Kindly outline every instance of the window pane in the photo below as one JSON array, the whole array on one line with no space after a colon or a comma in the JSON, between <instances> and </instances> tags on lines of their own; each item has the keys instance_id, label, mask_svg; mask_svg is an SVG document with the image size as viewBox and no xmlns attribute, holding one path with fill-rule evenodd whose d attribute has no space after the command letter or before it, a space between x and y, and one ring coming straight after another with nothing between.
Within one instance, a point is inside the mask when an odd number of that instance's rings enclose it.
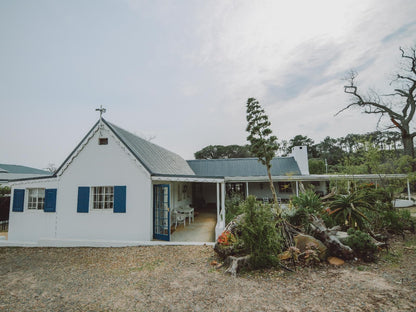
<instances>
[{"instance_id":1,"label":"window pane","mask_svg":"<svg viewBox=\"0 0 416 312\"><path fill-rule=\"evenodd\" d=\"M114 187L110 186L101 186L99 187L93 187L92 189L93 197L92 195L93 207L95 209L113 209L114 195Z\"/></svg>"},{"instance_id":2,"label":"window pane","mask_svg":"<svg viewBox=\"0 0 416 312\"><path fill-rule=\"evenodd\" d=\"M34 209L43 210L44 206L45 190L45 189L38 188L34 188L32 189L28 189L28 209Z\"/></svg>"}]
</instances>

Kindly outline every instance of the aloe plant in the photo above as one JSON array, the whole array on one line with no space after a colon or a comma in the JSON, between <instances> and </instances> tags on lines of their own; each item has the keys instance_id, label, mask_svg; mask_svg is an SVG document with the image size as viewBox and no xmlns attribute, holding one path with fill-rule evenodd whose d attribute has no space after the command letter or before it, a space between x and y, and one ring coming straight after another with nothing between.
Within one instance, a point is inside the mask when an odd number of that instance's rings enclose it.
<instances>
[{"instance_id":1,"label":"aloe plant","mask_svg":"<svg viewBox=\"0 0 416 312\"><path fill-rule=\"evenodd\" d=\"M366 222L370 222L364 213L365 210L369 208L369 204L365 201L361 195L357 193L352 193L348 195L336 195L333 200L329 203L327 211L329 215L333 217L337 224L351 228L357 228L362 229L366 228Z\"/></svg>"}]
</instances>

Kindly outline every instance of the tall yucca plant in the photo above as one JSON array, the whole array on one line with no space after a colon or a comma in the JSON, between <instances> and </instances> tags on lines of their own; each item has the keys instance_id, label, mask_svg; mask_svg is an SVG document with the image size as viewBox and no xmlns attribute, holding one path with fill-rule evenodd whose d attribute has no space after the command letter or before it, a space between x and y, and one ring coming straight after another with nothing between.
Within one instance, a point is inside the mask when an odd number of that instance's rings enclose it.
<instances>
[{"instance_id":1,"label":"tall yucca plant","mask_svg":"<svg viewBox=\"0 0 416 312\"><path fill-rule=\"evenodd\" d=\"M246 130L249 134L247 140L251 143L250 148L250 152L257 157L262 164L266 166L269 182L269 183L277 213L280 217L281 210L278 204L277 197L271 174L271 160L274 158L275 154L279 147L277 141L277 137L272 135L272 131L270 128L271 124L264 110L255 98L249 98L246 105L247 111L246 119L248 123Z\"/></svg>"}]
</instances>

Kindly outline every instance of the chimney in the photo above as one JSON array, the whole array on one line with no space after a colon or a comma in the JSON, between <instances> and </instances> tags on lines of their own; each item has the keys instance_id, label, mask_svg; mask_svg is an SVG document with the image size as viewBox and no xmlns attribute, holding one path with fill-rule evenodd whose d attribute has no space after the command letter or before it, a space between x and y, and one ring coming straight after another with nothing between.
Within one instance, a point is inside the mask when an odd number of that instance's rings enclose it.
<instances>
[{"instance_id":1,"label":"chimney","mask_svg":"<svg viewBox=\"0 0 416 312\"><path fill-rule=\"evenodd\" d=\"M292 148L292 152L290 156L293 156L298 165L302 175L309 175L309 168L308 159L307 146L296 146Z\"/></svg>"}]
</instances>

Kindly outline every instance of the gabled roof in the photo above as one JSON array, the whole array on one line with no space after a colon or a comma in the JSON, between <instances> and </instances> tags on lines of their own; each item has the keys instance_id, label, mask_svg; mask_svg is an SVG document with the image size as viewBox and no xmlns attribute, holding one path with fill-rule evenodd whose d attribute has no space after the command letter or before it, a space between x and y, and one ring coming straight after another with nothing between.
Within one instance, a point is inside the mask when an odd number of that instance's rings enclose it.
<instances>
[{"instance_id":1,"label":"gabled roof","mask_svg":"<svg viewBox=\"0 0 416 312\"><path fill-rule=\"evenodd\" d=\"M206 176L243 177L263 176L267 176L267 168L259 162L257 158L240 158L236 159L214 159L188 160L188 163L197 176ZM276 157L271 162L271 172L272 176L299 175L301 174L297 163L293 157Z\"/></svg>"},{"instance_id":2,"label":"gabled roof","mask_svg":"<svg viewBox=\"0 0 416 312\"><path fill-rule=\"evenodd\" d=\"M29 178L42 177L46 176L50 176L53 174L47 171L34 168L20 165L4 164L0 164L0 181L8 181L16 179Z\"/></svg>"},{"instance_id":3,"label":"gabled roof","mask_svg":"<svg viewBox=\"0 0 416 312\"><path fill-rule=\"evenodd\" d=\"M126 146L130 151L152 175L195 175L194 173L188 164L182 157L159 146L137 136L103 119L103 121Z\"/></svg>"}]
</instances>

